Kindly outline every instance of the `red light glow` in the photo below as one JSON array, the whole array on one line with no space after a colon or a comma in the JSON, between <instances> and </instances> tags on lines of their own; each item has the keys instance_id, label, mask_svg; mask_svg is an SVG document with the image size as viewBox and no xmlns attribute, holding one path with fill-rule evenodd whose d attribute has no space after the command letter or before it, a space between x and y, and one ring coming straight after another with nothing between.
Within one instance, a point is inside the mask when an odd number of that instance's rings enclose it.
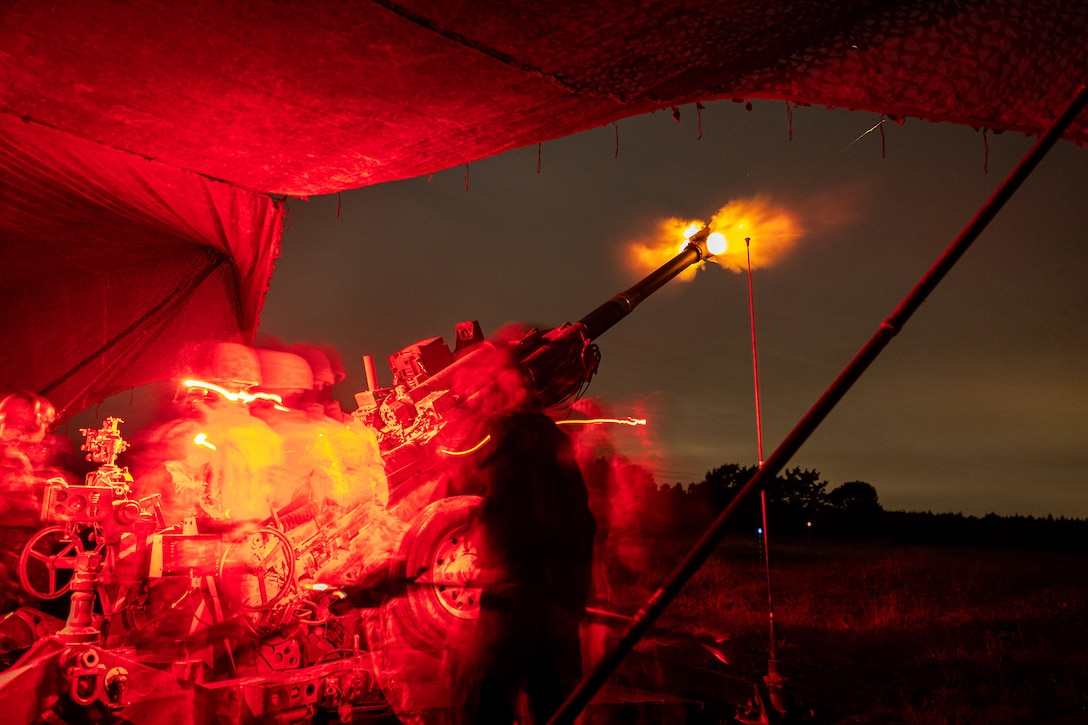
<instances>
[{"instance_id":1,"label":"red light glow","mask_svg":"<svg viewBox=\"0 0 1088 725\"><path fill-rule=\"evenodd\" d=\"M605 418L583 419L574 419L557 421L557 425L595 425L614 424L632 426L643 426L647 424L647 420L631 417L623 418ZM440 449L441 454L449 456L463 456L471 454L479 450L491 440L491 436L488 434L476 444L468 449L460 450Z\"/></svg>"},{"instance_id":2,"label":"red light glow","mask_svg":"<svg viewBox=\"0 0 1088 725\"><path fill-rule=\"evenodd\" d=\"M586 425L609 424L615 424L633 426L645 426L648 420L630 417L623 418L605 418L583 419L573 419L558 421L557 425Z\"/></svg>"},{"instance_id":3,"label":"red light glow","mask_svg":"<svg viewBox=\"0 0 1088 725\"><path fill-rule=\"evenodd\" d=\"M183 382L185 387L191 389L198 389L215 393L226 400L248 404L258 400L272 402L275 408L285 411L290 410L282 405L283 401L281 396L275 394L259 392L253 393L245 391L231 392L220 386L209 382L189 379Z\"/></svg>"},{"instance_id":4,"label":"red light glow","mask_svg":"<svg viewBox=\"0 0 1088 725\"><path fill-rule=\"evenodd\" d=\"M488 434L476 444L468 449L457 451L446 449L439 449L442 454L450 456L461 456L468 455L475 452L484 446L491 440L491 436Z\"/></svg>"},{"instance_id":5,"label":"red light glow","mask_svg":"<svg viewBox=\"0 0 1088 725\"><path fill-rule=\"evenodd\" d=\"M198 433L193 439L193 443L197 446L208 448L210 450L217 450L216 446L207 440L207 435L204 433Z\"/></svg>"}]
</instances>

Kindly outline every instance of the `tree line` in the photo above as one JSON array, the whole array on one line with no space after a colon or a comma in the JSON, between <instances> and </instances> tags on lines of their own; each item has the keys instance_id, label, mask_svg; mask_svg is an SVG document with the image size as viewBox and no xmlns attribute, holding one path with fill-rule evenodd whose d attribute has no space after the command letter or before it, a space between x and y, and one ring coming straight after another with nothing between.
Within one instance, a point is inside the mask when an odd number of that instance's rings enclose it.
<instances>
[{"instance_id":1,"label":"tree line","mask_svg":"<svg viewBox=\"0 0 1088 725\"><path fill-rule=\"evenodd\" d=\"M865 481L850 481L831 488L817 470L797 468L784 470L765 490L767 527L772 536L832 539L882 539L893 543L1088 551L1088 520L1061 517L999 516L993 513L980 517L949 513L886 511L880 503L877 488ZM729 463L709 471L702 481L684 486L679 483L658 486L652 497L659 527L675 528L674 534L707 527L721 513L756 472L756 467ZM726 527L737 534L759 534L764 523L760 496L755 495L742 504Z\"/></svg>"}]
</instances>

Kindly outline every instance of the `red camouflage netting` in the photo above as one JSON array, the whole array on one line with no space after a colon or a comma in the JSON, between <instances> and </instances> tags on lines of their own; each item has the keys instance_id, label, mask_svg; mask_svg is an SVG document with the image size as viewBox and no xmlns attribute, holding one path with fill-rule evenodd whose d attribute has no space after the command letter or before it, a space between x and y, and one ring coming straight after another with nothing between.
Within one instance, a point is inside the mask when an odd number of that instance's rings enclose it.
<instances>
[{"instance_id":1,"label":"red camouflage netting","mask_svg":"<svg viewBox=\"0 0 1088 725\"><path fill-rule=\"evenodd\" d=\"M98 3L13 1L0 10L0 242L2 249L0 387L41 391L70 413L107 395L163 376L173 353L196 334L251 341L281 235L281 208L269 195L303 196L329 193L424 174L656 110L715 99L777 99L1035 134L1044 130L1088 76L1088 5L1044 0L876 0L658 3L628 0L599 3L513 1L479 12L477 4L371 1L290 4L105 0ZM1064 136L1077 144L1088 140L1088 119L1080 118Z\"/></svg>"}]
</instances>

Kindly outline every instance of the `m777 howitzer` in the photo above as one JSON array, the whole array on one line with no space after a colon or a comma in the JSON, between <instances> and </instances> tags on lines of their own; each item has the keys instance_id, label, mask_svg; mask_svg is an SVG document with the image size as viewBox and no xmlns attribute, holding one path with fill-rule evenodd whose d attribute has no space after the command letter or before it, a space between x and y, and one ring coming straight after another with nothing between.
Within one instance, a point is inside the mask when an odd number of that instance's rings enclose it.
<instances>
[{"instance_id":1,"label":"m777 howitzer","mask_svg":"<svg viewBox=\"0 0 1088 725\"><path fill-rule=\"evenodd\" d=\"M82 485L49 483L41 515L48 527L28 543L20 562L20 576L29 592L43 600L70 594L69 618L48 628L22 609L0 622L0 652L11 666L0 673L0 696L20 705L10 715L11 722L39 722L42 712L60 712L78 722L98 715L137 720L178 707L200 710L199 722L305 721L350 712L367 713L425 699L425 693L410 692L387 651L436 652L480 611L470 519L480 498L460 494L395 508L398 501L453 470L451 452L463 452L485 436L488 418L505 404L504 376L528 387L545 407L556 406L579 394L597 370L600 355L594 341L687 267L709 258L704 228L669 262L578 320L549 330L533 329L507 340L484 340L477 323L459 324L457 346L451 352L440 338L421 341L390 357L395 385L380 390L369 371L370 390L359 395L356 417L375 429L389 486L390 511L379 510L369 498L330 508L302 497L257 525L209 520L165 528L155 497L131 499L128 472L114 464L125 445L112 418L98 431L87 431L87 449L102 466ZM361 582L371 596L361 608L339 608L352 583L336 577L344 560L355 562L360 553L375 553L375 583ZM369 641L374 625L390 638L393 648Z\"/></svg>"},{"instance_id":2,"label":"m777 howitzer","mask_svg":"<svg viewBox=\"0 0 1088 725\"><path fill-rule=\"evenodd\" d=\"M440 649L458 629L479 614L479 590L472 587L476 572L474 544L470 532L478 495L442 495L438 482L444 478L457 493L473 490L454 478L468 469L458 466L456 456L471 452L487 439L488 420L513 405L526 388L544 408L556 407L580 394L597 370L601 355L594 341L635 309L644 300L692 265L712 257L707 245L710 229L704 228L693 234L677 255L625 291L615 295L576 322L545 330L531 329L511 339L484 340L477 321L458 324L456 344L452 352L440 337L423 340L389 356L394 386L379 389L371 360L366 359L369 390L355 396L359 406L353 415L376 431L388 484L390 507L406 501L398 515L410 523L393 553L387 579L395 589L383 607L406 643L423 650ZM422 504L407 497L422 489Z\"/></svg>"},{"instance_id":3,"label":"m777 howitzer","mask_svg":"<svg viewBox=\"0 0 1088 725\"><path fill-rule=\"evenodd\" d=\"M388 357L394 386L378 388L371 359L366 359L369 390L356 394L357 409L352 415L376 429L389 483L391 503L425 483L426 475L441 458L441 453L465 449L480 439L479 414L502 408L487 403L489 393L499 394L501 361L518 374L544 408L556 406L581 394L597 370L601 355L594 341L634 310L636 306L689 267L712 256L707 247L708 227L696 232L676 256L626 290L612 297L576 322L545 330L533 328L513 340L484 340L477 321L459 323L455 347L451 352L441 337L422 340Z\"/></svg>"}]
</instances>

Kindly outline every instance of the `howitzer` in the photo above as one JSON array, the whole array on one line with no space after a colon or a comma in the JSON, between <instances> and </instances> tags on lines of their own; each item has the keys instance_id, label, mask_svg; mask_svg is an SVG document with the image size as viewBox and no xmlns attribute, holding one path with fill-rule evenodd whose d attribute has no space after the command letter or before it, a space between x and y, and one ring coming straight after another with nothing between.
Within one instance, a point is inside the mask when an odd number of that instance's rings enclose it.
<instances>
[{"instance_id":1,"label":"howitzer","mask_svg":"<svg viewBox=\"0 0 1088 725\"><path fill-rule=\"evenodd\" d=\"M376 430L390 486L391 503L426 482L426 473L441 461L442 453L456 452L473 443L471 431L478 433L479 412L496 410L484 402L490 393L499 393L498 360L517 373L545 408L557 406L581 394L596 372L600 358L595 340L634 310L636 306L689 267L712 256L707 247L708 227L697 231L675 257L626 290L612 297L576 322L545 330L534 328L511 340L485 340L476 321L458 324L456 345L451 352L441 337L425 339L388 357L394 386L378 389L371 362L367 361L369 390L356 394L357 410L352 414ZM470 421L459 427L457 421Z\"/></svg>"},{"instance_id":2,"label":"howitzer","mask_svg":"<svg viewBox=\"0 0 1088 725\"><path fill-rule=\"evenodd\" d=\"M389 487L390 506L449 472L451 457L469 450L486 437L486 420L515 399L504 386L529 390L544 407L557 406L579 394L596 373L600 357L595 340L633 311L640 303L692 265L709 258L706 228L691 236L682 250L672 259L629 288L606 301L578 321L547 330L531 329L509 339L484 339L477 321L458 324L456 345L451 351L440 336L420 341L388 357L395 385L379 389L369 373L371 389L355 396L360 406L352 415L375 431ZM398 513L409 526L395 546L388 576L373 577L386 592L368 592L365 598L372 602L396 590L389 604L407 640L421 648L440 646L452 628L476 616L479 595L470 584L476 571L474 549L466 535L477 496L459 495L440 498L419 509L408 507ZM271 631L287 622L305 595L300 581L315 581L325 566L343 559L355 538L365 535L374 509L367 501L330 512L310 501L280 511L243 541L230 545L222 558L232 588L241 583L250 593L234 592L240 606L260 631Z\"/></svg>"},{"instance_id":3,"label":"howitzer","mask_svg":"<svg viewBox=\"0 0 1088 725\"><path fill-rule=\"evenodd\" d=\"M71 570L71 585L51 578L45 597L74 592L69 622L54 625L51 637L28 631L17 643L27 652L0 679L0 693L27 703L13 721L34 723L40 710L64 706L78 714L103 709L126 717L194 701L209 721L246 722L271 717L294 721L348 711L369 712L409 701L420 708L421 692L399 697L408 686L388 651L437 652L478 614L475 551L470 529L478 497L469 495L406 497L453 470L454 454L464 453L486 436L486 422L527 389L545 407L556 407L580 394L597 370L600 357L595 340L683 270L710 257L704 228L670 261L577 321L546 330L534 329L503 339L485 339L476 321L457 325L457 344L451 351L440 337L423 340L389 357L394 385L380 389L368 365L369 390L358 394L354 417L375 431L389 486L389 510L367 498L335 506L302 497L257 525L194 519L166 530L153 499L130 500L127 471L114 464L124 445L111 418L100 432L86 431L91 457L103 465L83 486L51 485L42 512L43 521L64 523L32 541L21 567ZM395 551L373 545L377 566L360 582L344 581L339 563L358 559L359 543L372 544L383 525ZM374 595L349 613L335 605L352 583ZM40 682L45 663L56 663L64 692L53 692ZM177 639L139 648L163 622ZM107 601L108 585L138 587L149 602L131 606L138 592L122 591ZM369 641L372 626L396 646ZM95 536L86 543L79 535L89 529ZM91 610L97 593L102 616Z\"/></svg>"},{"instance_id":4,"label":"howitzer","mask_svg":"<svg viewBox=\"0 0 1088 725\"><path fill-rule=\"evenodd\" d=\"M389 357L394 386L378 389L372 370L372 362L367 361L369 390L355 396L360 407L352 414L376 430L387 477L391 505L444 476L451 479L460 471L452 457L471 451L486 440L488 419L515 401L508 386L533 394L544 408L556 407L580 394L596 372L601 358L595 340L634 310L644 300L689 267L712 256L707 247L709 228L697 231L676 256L626 290L612 297L576 322L545 330L531 329L512 338L485 340L476 321L458 324L456 344L452 352L440 337L420 341ZM453 480L452 490L468 495L428 496L433 501L413 515L410 506L404 516L411 524L394 551L388 581L403 587L402 595L391 598L386 607L406 641L420 649L439 648L479 611L479 593L472 581L476 573L475 550L469 533L474 510L480 501L472 487Z\"/></svg>"}]
</instances>

